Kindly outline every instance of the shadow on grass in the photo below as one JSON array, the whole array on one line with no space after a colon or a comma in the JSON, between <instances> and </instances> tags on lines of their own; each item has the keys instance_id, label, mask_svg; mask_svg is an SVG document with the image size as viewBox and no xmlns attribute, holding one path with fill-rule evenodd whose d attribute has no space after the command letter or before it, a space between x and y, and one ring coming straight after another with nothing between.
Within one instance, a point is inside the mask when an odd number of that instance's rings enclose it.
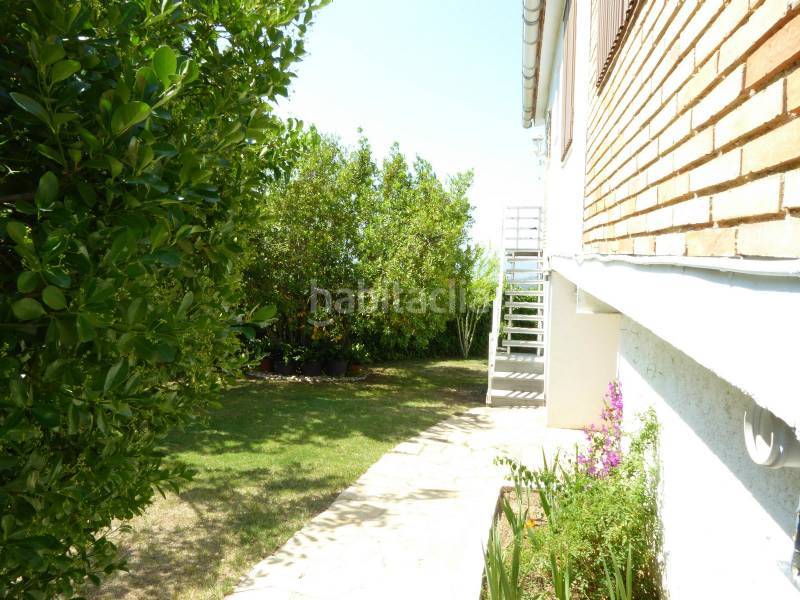
<instances>
[{"instance_id":1,"label":"shadow on grass","mask_svg":"<svg viewBox=\"0 0 800 600\"><path fill-rule=\"evenodd\" d=\"M259 381L240 383L223 397L223 408L212 415L209 425L201 430L190 431L173 439L169 450L205 454L244 452L280 452L280 446L267 449L260 446L267 440L288 444L321 445L358 435L382 442L399 442L453 414L453 404L464 405L465 409L482 402L485 391L485 374L479 370L451 365L447 363L428 366L414 362L376 369L365 382L353 383L312 384Z\"/></svg>"},{"instance_id":2,"label":"shadow on grass","mask_svg":"<svg viewBox=\"0 0 800 600\"><path fill-rule=\"evenodd\" d=\"M133 522L134 533L119 540L128 560L130 572L113 577L98 590L86 590L91 598L221 598L255 562L271 554L309 520L329 506L339 493L358 478L383 452L458 412L482 402L485 391L485 366L479 362L419 362L377 367L366 382L342 384L312 384L259 381L241 383L224 394L221 409L212 414L207 427L173 436L166 449L196 467L199 475L180 493L158 501ZM462 428L480 427L465 414ZM436 429L430 434L437 437L445 431Z\"/></svg>"}]
</instances>

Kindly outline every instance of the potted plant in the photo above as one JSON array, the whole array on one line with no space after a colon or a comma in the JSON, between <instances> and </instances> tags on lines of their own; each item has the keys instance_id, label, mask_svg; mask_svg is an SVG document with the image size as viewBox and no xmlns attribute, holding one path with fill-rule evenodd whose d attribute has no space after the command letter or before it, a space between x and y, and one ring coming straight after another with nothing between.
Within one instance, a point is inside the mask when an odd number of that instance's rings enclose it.
<instances>
[{"instance_id":1,"label":"potted plant","mask_svg":"<svg viewBox=\"0 0 800 600\"><path fill-rule=\"evenodd\" d=\"M271 337L265 337L257 340L257 345L258 353L261 357L260 362L260 370L263 372L270 373L275 371L275 344Z\"/></svg>"},{"instance_id":2,"label":"potted plant","mask_svg":"<svg viewBox=\"0 0 800 600\"><path fill-rule=\"evenodd\" d=\"M280 352L280 358L276 361L275 366L276 372L281 375L287 376L295 374L297 367L297 354L298 348L290 343L286 342L281 345Z\"/></svg>"},{"instance_id":3,"label":"potted plant","mask_svg":"<svg viewBox=\"0 0 800 600\"><path fill-rule=\"evenodd\" d=\"M358 376L362 374L363 370L363 365L369 361L369 355L364 344L357 342L350 347L349 356L350 357L349 372L351 375Z\"/></svg>"},{"instance_id":4,"label":"potted plant","mask_svg":"<svg viewBox=\"0 0 800 600\"><path fill-rule=\"evenodd\" d=\"M332 377L342 377L347 373L348 360L343 348L335 345L331 350L325 362L324 369L327 374Z\"/></svg>"},{"instance_id":5,"label":"potted plant","mask_svg":"<svg viewBox=\"0 0 800 600\"><path fill-rule=\"evenodd\" d=\"M307 376L318 376L322 374L322 363L320 354L320 350L317 344L313 344L304 348L304 354L301 369L303 374Z\"/></svg>"}]
</instances>

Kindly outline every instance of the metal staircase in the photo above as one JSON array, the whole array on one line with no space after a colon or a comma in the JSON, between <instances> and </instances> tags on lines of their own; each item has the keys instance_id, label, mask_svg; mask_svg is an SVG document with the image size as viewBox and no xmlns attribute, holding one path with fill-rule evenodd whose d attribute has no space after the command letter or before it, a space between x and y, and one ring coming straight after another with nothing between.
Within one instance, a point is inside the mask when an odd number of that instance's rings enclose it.
<instances>
[{"instance_id":1,"label":"metal staircase","mask_svg":"<svg viewBox=\"0 0 800 600\"><path fill-rule=\"evenodd\" d=\"M503 237L502 260L498 288L493 307L492 331L490 337L489 360L489 382L486 403L493 406L544 406L545 298L546 275L543 252L542 208L533 206L506 207L503 220Z\"/></svg>"}]
</instances>

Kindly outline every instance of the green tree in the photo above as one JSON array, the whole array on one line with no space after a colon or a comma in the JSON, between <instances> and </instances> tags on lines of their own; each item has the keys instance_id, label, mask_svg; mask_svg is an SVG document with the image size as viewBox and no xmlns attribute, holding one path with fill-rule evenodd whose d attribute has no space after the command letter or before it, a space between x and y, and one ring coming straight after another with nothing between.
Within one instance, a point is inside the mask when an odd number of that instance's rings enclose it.
<instances>
[{"instance_id":1,"label":"green tree","mask_svg":"<svg viewBox=\"0 0 800 600\"><path fill-rule=\"evenodd\" d=\"M362 337L372 342L376 354L391 357L424 351L435 337L443 332L448 321L453 317L455 289L460 249L466 244L471 217L471 208L467 195L472 179L472 172L458 174L443 183L427 161L417 157L412 170L396 144L384 161L378 176L377 191L372 203L369 220L364 225L359 254L364 279L371 284L375 302L391 306L389 311L377 310L360 317L359 328Z\"/></svg>"},{"instance_id":2,"label":"green tree","mask_svg":"<svg viewBox=\"0 0 800 600\"><path fill-rule=\"evenodd\" d=\"M86 577L94 581L122 565L105 534L112 521L141 513L157 491L174 488L188 475L180 466L167 463L155 448L166 432L202 415L236 367L237 336L271 315L269 309L239 310L242 254L260 196L271 179L290 169L297 123L284 123L270 115L270 103L287 91L292 63L303 54L302 36L322 0L35 0L6 3L0 17L0 409L0 578L3 597L41 598L72 595Z\"/></svg>"},{"instance_id":3,"label":"green tree","mask_svg":"<svg viewBox=\"0 0 800 600\"><path fill-rule=\"evenodd\" d=\"M468 357L475 335L477 327L483 315L490 309L495 296L498 282L499 261L495 255L482 246L469 246L464 249L461 267L462 274L459 279L463 300L456 318L456 324L460 348L464 358Z\"/></svg>"}]
</instances>

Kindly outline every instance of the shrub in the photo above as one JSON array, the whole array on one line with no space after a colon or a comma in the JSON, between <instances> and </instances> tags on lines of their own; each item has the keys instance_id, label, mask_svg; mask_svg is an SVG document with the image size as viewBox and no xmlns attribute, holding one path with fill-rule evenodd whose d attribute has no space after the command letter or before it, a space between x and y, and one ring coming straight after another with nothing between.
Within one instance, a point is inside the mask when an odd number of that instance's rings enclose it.
<instances>
[{"instance_id":1,"label":"shrub","mask_svg":"<svg viewBox=\"0 0 800 600\"><path fill-rule=\"evenodd\" d=\"M609 596L609 565L612 578L621 571L618 565L627 565L630 559L634 598L645 600L660 598L660 529L657 510L657 493L658 469L656 461L658 427L652 410L641 417L642 428L629 438L628 452L622 452L622 395L618 384L612 384L601 426L588 429L589 447L576 455L575 461L558 458L551 465L544 461L542 468L531 470L516 462L505 460L518 486L536 488L548 520L546 525L529 531L529 543L524 549L520 576L535 587L551 579L558 570L553 565L568 565L573 597L601 600Z\"/></svg>"},{"instance_id":2,"label":"shrub","mask_svg":"<svg viewBox=\"0 0 800 600\"><path fill-rule=\"evenodd\" d=\"M123 565L105 534L114 519L128 519L144 509L157 491L175 488L189 473L165 461L155 448L162 435L202 414L237 363L238 334L250 334L245 322L268 319L270 310L245 313L238 308L240 259L255 201L268 180L288 169L295 126L272 118L268 102L285 93L291 77L288 67L303 53L302 37L318 3L307 0L104 0L39 0L5 3L0 18L0 418L0 506L3 543L0 547L0 596L34 598L70 596L87 577L93 581Z\"/></svg>"}]
</instances>

